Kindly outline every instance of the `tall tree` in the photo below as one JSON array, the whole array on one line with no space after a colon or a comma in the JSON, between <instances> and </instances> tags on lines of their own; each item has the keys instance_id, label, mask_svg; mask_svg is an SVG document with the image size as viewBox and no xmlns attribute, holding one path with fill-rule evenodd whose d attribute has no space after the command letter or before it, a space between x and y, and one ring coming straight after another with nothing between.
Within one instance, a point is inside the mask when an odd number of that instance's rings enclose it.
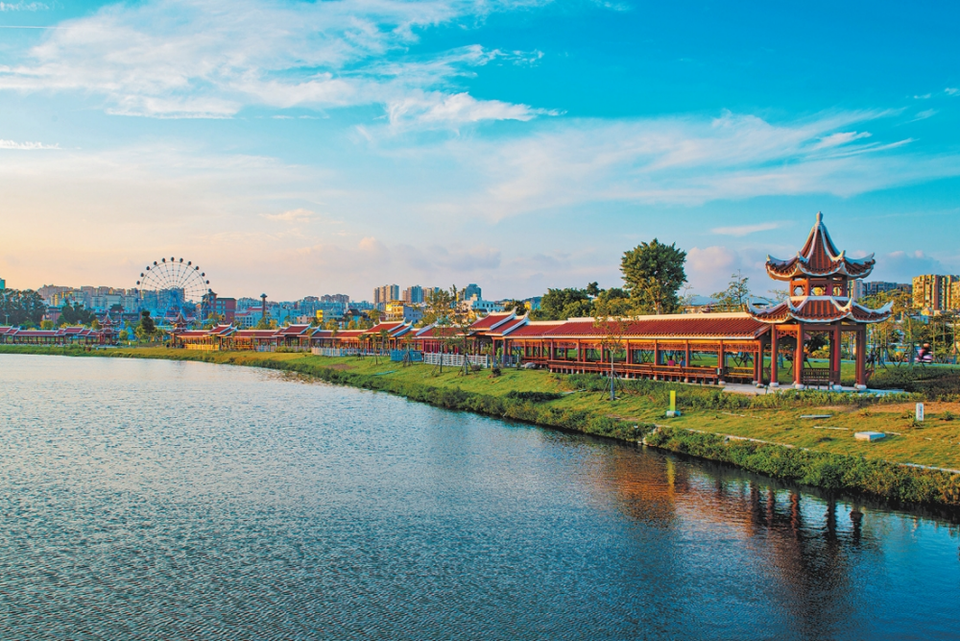
<instances>
[{"instance_id":1,"label":"tall tree","mask_svg":"<svg viewBox=\"0 0 960 641\"><path fill-rule=\"evenodd\" d=\"M562 289L548 289L547 293L542 297L539 309L531 315L537 320L564 320L568 318L589 316L592 312L592 302L589 294L584 289L570 288Z\"/></svg>"},{"instance_id":2,"label":"tall tree","mask_svg":"<svg viewBox=\"0 0 960 641\"><path fill-rule=\"evenodd\" d=\"M638 311L645 313L663 314L675 312L681 306L678 294L681 287L687 280L684 269L686 253L676 247L675 243L668 246L655 239L649 243L645 242L635 248L624 253L621 264L623 278Z\"/></svg>"},{"instance_id":3,"label":"tall tree","mask_svg":"<svg viewBox=\"0 0 960 641\"><path fill-rule=\"evenodd\" d=\"M612 297L607 299L598 297L594 306L594 327L601 339L601 363L605 352L609 357L610 368L609 373L609 401L617 400L615 390L616 380L615 361L624 355L625 336L629 329L629 319L625 314L626 307L623 298Z\"/></svg>"},{"instance_id":4,"label":"tall tree","mask_svg":"<svg viewBox=\"0 0 960 641\"><path fill-rule=\"evenodd\" d=\"M435 288L426 295L427 312L424 316L424 321L435 326L435 335L444 345L446 341L444 335L447 329L452 323L451 317L453 304L456 299L455 286L453 292ZM442 352L437 366L438 372L442 375L443 359Z\"/></svg>"},{"instance_id":5,"label":"tall tree","mask_svg":"<svg viewBox=\"0 0 960 641\"><path fill-rule=\"evenodd\" d=\"M727 289L710 295L716 300L715 308L719 311L743 311L750 299L750 291L748 283L748 277L743 277L740 269L735 273L731 274Z\"/></svg>"},{"instance_id":6,"label":"tall tree","mask_svg":"<svg viewBox=\"0 0 960 641\"><path fill-rule=\"evenodd\" d=\"M33 327L39 325L46 310L42 297L36 292L32 290L5 289L0 292L0 315L4 324L19 326L29 326Z\"/></svg>"},{"instance_id":7,"label":"tall tree","mask_svg":"<svg viewBox=\"0 0 960 641\"><path fill-rule=\"evenodd\" d=\"M149 311L144 309L141 313L141 319L135 331L138 341L151 340L156 333L157 329Z\"/></svg>"}]
</instances>

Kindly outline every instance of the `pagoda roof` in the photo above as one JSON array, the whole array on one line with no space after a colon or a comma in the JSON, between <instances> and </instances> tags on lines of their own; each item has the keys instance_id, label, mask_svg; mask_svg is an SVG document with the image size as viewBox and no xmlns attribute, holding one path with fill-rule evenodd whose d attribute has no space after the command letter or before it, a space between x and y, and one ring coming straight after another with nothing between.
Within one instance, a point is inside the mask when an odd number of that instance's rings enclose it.
<instances>
[{"instance_id":1,"label":"pagoda roof","mask_svg":"<svg viewBox=\"0 0 960 641\"><path fill-rule=\"evenodd\" d=\"M808 323L831 323L844 320L849 320L859 323L872 323L881 322L889 318L892 312L892 302L877 310L865 307L852 300L827 296L809 296L788 299L772 307L757 308L748 303L749 314L758 321L768 324L775 324L796 321Z\"/></svg>"},{"instance_id":2,"label":"pagoda roof","mask_svg":"<svg viewBox=\"0 0 960 641\"><path fill-rule=\"evenodd\" d=\"M847 258L845 251L839 251L833 242L823 222L822 213L818 212L815 224L812 228L804 245L794 258L783 260L774 258L768 255L766 265L768 275L773 279L787 281L799 276L827 277L832 276L846 276L850 278L864 278L871 273L875 263L874 254L858 259Z\"/></svg>"}]
</instances>

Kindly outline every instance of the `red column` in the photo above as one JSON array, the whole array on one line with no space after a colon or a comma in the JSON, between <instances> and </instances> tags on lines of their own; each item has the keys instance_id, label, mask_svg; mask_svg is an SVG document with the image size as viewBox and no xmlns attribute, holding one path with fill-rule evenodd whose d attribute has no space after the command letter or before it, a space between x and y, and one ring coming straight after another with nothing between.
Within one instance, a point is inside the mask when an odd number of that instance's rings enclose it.
<instances>
[{"instance_id":1,"label":"red column","mask_svg":"<svg viewBox=\"0 0 960 641\"><path fill-rule=\"evenodd\" d=\"M659 342L656 340L654 340L654 377L653 375L654 380L658 380L657 372L657 368L660 364L660 357Z\"/></svg>"},{"instance_id":2,"label":"red column","mask_svg":"<svg viewBox=\"0 0 960 641\"><path fill-rule=\"evenodd\" d=\"M685 347L684 368L688 368L691 367L691 350L689 341L685 341ZM684 379L685 382L689 382L689 377L687 374Z\"/></svg>"},{"instance_id":3,"label":"red column","mask_svg":"<svg viewBox=\"0 0 960 641\"><path fill-rule=\"evenodd\" d=\"M865 366L866 352L866 327L861 325L857 327L856 334L856 385L858 389L866 389L866 370Z\"/></svg>"},{"instance_id":4,"label":"red column","mask_svg":"<svg viewBox=\"0 0 960 641\"><path fill-rule=\"evenodd\" d=\"M833 326L833 330L830 334L830 364L831 368L830 377L830 382L836 385L840 385L840 323L838 322Z\"/></svg>"},{"instance_id":5,"label":"red column","mask_svg":"<svg viewBox=\"0 0 960 641\"><path fill-rule=\"evenodd\" d=\"M717 359L718 361L717 365L718 371L718 383L724 382L723 377L724 377L725 363L725 352L724 345L723 341L720 341L718 349Z\"/></svg>"},{"instance_id":6,"label":"red column","mask_svg":"<svg viewBox=\"0 0 960 641\"><path fill-rule=\"evenodd\" d=\"M757 344L757 350L754 357L754 361L753 376L755 384L761 384L762 380L762 370L763 348L762 342L758 339Z\"/></svg>"},{"instance_id":7,"label":"red column","mask_svg":"<svg viewBox=\"0 0 960 641\"><path fill-rule=\"evenodd\" d=\"M797 339L794 360L794 370L795 386L798 390L803 388L802 379L803 357L804 354L803 347L804 342L803 337L804 331L803 324L798 322L797 327Z\"/></svg>"}]
</instances>

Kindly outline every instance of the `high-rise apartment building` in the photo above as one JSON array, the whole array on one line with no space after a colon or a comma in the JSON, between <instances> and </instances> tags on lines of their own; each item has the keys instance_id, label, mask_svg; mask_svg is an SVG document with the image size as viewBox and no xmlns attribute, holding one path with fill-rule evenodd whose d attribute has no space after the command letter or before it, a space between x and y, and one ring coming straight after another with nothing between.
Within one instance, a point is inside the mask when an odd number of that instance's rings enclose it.
<instances>
[{"instance_id":1,"label":"high-rise apartment building","mask_svg":"<svg viewBox=\"0 0 960 641\"><path fill-rule=\"evenodd\" d=\"M388 302L400 300L400 290L398 285L384 285L374 289L374 303L379 309L383 310Z\"/></svg>"},{"instance_id":2,"label":"high-rise apartment building","mask_svg":"<svg viewBox=\"0 0 960 641\"><path fill-rule=\"evenodd\" d=\"M464 300L470 300L474 298L478 299L482 299L482 295L481 288L476 284L469 284L464 291Z\"/></svg>"},{"instance_id":3,"label":"high-rise apartment building","mask_svg":"<svg viewBox=\"0 0 960 641\"><path fill-rule=\"evenodd\" d=\"M418 285L413 285L403 290L402 297L403 302L407 303L409 305L424 303L424 291L422 287Z\"/></svg>"},{"instance_id":4,"label":"high-rise apartment building","mask_svg":"<svg viewBox=\"0 0 960 641\"><path fill-rule=\"evenodd\" d=\"M860 295L855 298L872 297L882 293L900 290L908 293L912 293L912 285L908 283L900 283L880 281L871 281L867 282L859 281L854 281L861 285Z\"/></svg>"},{"instance_id":5,"label":"high-rise apartment building","mask_svg":"<svg viewBox=\"0 0 960 641\"><path fill-rule=\"evenodd\" d=\"M943 275L930 274L913 277L913 299L915 307L928 310L933 312L950 310L957 308L960 301L953 298L954 284L960 281L960 277L953 275Z\"/></svg>"}]
</instances>

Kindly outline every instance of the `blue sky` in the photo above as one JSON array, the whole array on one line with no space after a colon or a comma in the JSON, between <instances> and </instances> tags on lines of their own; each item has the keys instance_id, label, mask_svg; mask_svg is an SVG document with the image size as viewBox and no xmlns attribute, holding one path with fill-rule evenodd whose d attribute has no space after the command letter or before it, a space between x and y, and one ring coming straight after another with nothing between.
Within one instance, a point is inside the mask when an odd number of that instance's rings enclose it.
<instances>
[{"instance_id":1,"label":"blue sky","mask_svg":"<svg viewBox=\"0 0 960 641\"><path fill-rule=\"evenodd\" d=\"M185 256L204 266L220 295L270 294L273 299L341 291L365 299L376 284L483 285L486 298L539 295L548 287L618 284L621 253L653 236L687 250L691 291L706 294L721 288L734 270L743 270L759 294L773 287L761 270L767 253L786 257L798 249L819 209L838 244L854 255L877 252L876 279L901 280L926 271L960 273L960 46L955 31L960 11L954 3L802 3L453 1L267 2L208 0L116 3L2 0L0 12L0 274L15 288L54 283L132 286L143 264L163 256Z\"/></svg>"}]
</instances>

